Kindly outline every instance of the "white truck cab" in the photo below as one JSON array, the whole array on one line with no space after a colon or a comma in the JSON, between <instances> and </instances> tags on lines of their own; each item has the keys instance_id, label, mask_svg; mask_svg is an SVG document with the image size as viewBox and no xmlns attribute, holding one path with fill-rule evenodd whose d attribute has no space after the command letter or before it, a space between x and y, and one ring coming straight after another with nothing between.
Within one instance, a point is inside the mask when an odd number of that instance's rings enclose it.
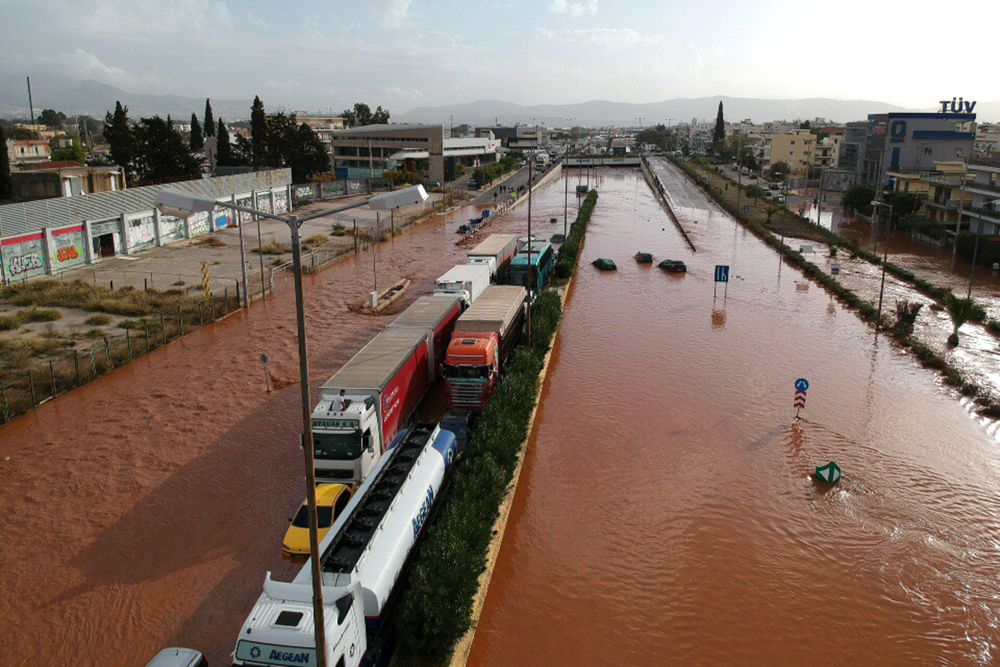
<instances>
[{"instance_id":1,"label":"white truck cab","mask_svg":"<svg viewBox=\"0 0 1000 667\"><path fill-rule=\"evenodd\" d=\"M342 411L332 409L335 395L322 395L312 414L312 424L317 481L338 481L358 483L366 478L381 454L382 446L380 439L379 416L375 399L370 395L344 395L346 406Z\"/></svg>"},{"instance_id":2,"label":"white truck cab","mask_svg":"<svg viewBox=\"0 0 1000 667\"><path fill-rule=\"evenodd\" d=\"M497 273L497 261L495 257L483 256L469 256L467 262L469 265L483 265L488 267L490 272L491 277L495 277Z\"/></svg>"}]
</instances>

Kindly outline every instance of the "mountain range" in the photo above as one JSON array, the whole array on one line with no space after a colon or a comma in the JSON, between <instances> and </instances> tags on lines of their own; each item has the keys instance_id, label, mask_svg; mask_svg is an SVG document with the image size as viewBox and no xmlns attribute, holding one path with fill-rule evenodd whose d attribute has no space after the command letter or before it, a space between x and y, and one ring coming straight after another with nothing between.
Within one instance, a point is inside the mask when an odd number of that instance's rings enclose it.
<instances>
[{"instance_id":1,"label":"mountain range","mask_svg":"<svg viewBox=\"0 0 1000 667\"><path fill-rule=\"evenodd\" d=\"M695 118L701 121L711 121L716 117L719 101L723 103L725 118L729 121L748 119L757 122L776 120L802 120L820 117L837 122L864 120L872 113L912 111L936 111L936 106L920 109L909 109L879 101L863 100L840 100L824 98L790 99L773 99L715 96L695 98L676 98L660 102L630 103L596 100L573 104L518 105L500 100L484 100L450 105L418 107L404 113L394 115L392 120L419 123L466 123L477 126L520 123L526 124L541 123L551 126L627 126L687 122ZM1000 121L1000 101L978 103L975 110L980 121Z\"/></svg>"},{"instance_id":2,"label":"mountain range","mask_svg":"<svg viewBox=\"0 0 1000 667\"><path fill-rule=\"evenodd\" d=\"M869 113L900 111L935 111L936 104L924 109L908 109L883 102L868 100L840 100L825 98L775 99L715 96L694 98L677 98L659 102L631 103L597 100L571 104L547 104L523 105L492 99L436 106L423 106L392 115L392 122L486 125L542 123L549 126L627 126L714 119L719 102L723 102L725 118L730 121L749 119L755 122L823 118L839 122L865 119ZM100 119L119 100L129 108L130 117L135 118L157 114L183 120L195 113L201 117L205 99L178 95L136 94L97 81L81 81L52 74L32 80L33 101L36 114L47 107L69 114L87 114ZM23 76L0 72L0 117L28 117L27 92ZM251 100L212 99L214 116L231 120L249 118ZM976 112L980 121L1000 121L1000 101L977 103ZM371 106L379 105L379 100L368 100ZM268 103L268 110L283 109Z\"/></svg>"}]
</instances>

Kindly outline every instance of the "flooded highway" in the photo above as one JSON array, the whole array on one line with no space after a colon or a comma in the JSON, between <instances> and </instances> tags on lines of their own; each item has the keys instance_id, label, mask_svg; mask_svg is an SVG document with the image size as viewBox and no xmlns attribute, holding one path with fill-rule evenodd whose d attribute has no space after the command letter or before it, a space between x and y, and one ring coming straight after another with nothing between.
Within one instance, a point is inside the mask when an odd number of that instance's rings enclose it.
<instances>
[{"instance_id":1,"label":"flooded highway","mask_svg":"<svg viewBox=\"0 0 1000 667\"><path fill-rule=\"evenodd\" d=\"M991 664L1000 658L1000 605L996 565L1000 558L1000 453L989 423L976 420L932 372L921 368L717 208L670 165L657 168L698 251L691 253L636 171L605 171L543 395L506 533L470 658L471 666L542 665ZM688 263L687 275L673 275L633 262L637 249ZM808 479L814 467L834 459L843 467L844 481L824 490ZM793 423L793 381L803 375L812 383L801 423ZM732 265L732 283L713 300L713 265ZM617 273L601 273L589 264L599 256L617 261Z\"/></svg>"},{"instance_id":2,"label":"flooded highway","mask_svg":"<svg viewBox=\"0 0 1000 667\"><path fill-rule=\"evenodd\" d=\"M180 644L204 651L212 665L227 664L239 627L260 593L266 570L287 581L301 565L281 560L281 539L303 495L298 376L292 289L286 283L273 300L196 331L0 427L0 622L5 627L1 665L143 665L161 648ZM311 376L315 388L392 319L350 313L348 306L361 302L372 286L372 254L364 252L305 279ZM455 246L455 227L476 212L468 207L410 229L377 250L379 286L407 276L414 282L395 312L432 289L434 279L456 263L464 263L466 248ZM563 185L559 179L535 196L535 215L562 213ZM521 205L487 227L486 232L525 232L526 205ZM266 353L277 390L267 394L260 357Z\"/></svg>"}]
</instances>

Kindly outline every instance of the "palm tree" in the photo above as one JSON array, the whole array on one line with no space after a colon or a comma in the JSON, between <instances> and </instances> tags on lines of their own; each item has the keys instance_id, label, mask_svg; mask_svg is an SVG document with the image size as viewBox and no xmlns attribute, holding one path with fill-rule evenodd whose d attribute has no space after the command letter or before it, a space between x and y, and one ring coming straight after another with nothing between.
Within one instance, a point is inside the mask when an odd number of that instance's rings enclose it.
<instances>
[{"instance_id":1,"label":"palm tree","mask_svg":"<svg viewBox=\"0 0 1000 667\"><path fill-rule=\"evenodd\" d=\"M954 327L953 332L948 339L948 344L954 347L959 345L958 331L961 326L972 319L975 313L976 305L972 300L967 298L961 299L949 294L947 301L947 308Z\"/></svg>"},{"instance_id":2,"label":"palm tree","mask_svg":"<svg viewBox=\"0 0 1000 667\"><path fill-rule=\"evenodd\" d=\"M896 303L896 315L897 319L894 327L897 332L906 335L912 334L917 317L921 309L923 304L906 300L901 300Z\"/></svg>"}]
</instances>

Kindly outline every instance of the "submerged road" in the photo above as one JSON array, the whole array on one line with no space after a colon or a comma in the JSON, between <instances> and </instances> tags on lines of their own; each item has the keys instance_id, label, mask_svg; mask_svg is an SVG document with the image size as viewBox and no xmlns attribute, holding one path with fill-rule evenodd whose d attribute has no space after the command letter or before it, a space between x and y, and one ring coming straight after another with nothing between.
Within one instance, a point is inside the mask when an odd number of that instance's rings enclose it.
<instances>
[{"instance_id":1,"label":"submerged road","mask_svg":"<svg viewBox=\"0 0 1000 667\"><path fill-rule=\"evenodd\" d=\"M293 292L286 283L273 300L196 331L0 427L0 626L5 627L0 652L1 665L143 665L162 647L180 645L204 650L212 666L227 664L239 627L260 593L266 570L287 581L301 565L282 561L281 540L291 517L304 495L301 451L297 445L300 421ZM354 314L347 307L362 300L372 287L372 256L366 251L305 279L311 377L315 389L392 319ZM455 246L456 227L476 212L467 207L409 229L377 250L378 284L385 286L404 276L414 281L398 310L432 289L434 279L456 263L465 263L466 248ZM534 194L536 220L563 212L563 185L558 180ZM520 206L487 227L485 232L526 233L527 206ZM277 390L267 394L259 355L268 354ZM553 233L549 224L532 228L535 235Z\"/></svg>"},{"instance_id":2,"label":"submerged road","mask_svg":"<svg viewBox=\"0 0 1000 667\"><path fill-rule=\"evenodd\" d=\"M1000 609L996 565L1000 557L1000 449L983 424L929 371L919 367L715 207L672 166L659 163L659 171L699 252L691 254L637 172L605 171L542 400L498 563L472 650L470 665L552 665L991 664L1000 658ZM637 249L688 262L689 274L677 276L634 264ZM808 478L815 466L834 459L843 467L845 479L833 489L820 489ZM793 423L793 381L803 375L812 382L801 423ZM714 264L732 265L728 296L712 297ZM613 257L619 272L600 273L589 264L595 257Z\"/></svg>"}]
</instances>

